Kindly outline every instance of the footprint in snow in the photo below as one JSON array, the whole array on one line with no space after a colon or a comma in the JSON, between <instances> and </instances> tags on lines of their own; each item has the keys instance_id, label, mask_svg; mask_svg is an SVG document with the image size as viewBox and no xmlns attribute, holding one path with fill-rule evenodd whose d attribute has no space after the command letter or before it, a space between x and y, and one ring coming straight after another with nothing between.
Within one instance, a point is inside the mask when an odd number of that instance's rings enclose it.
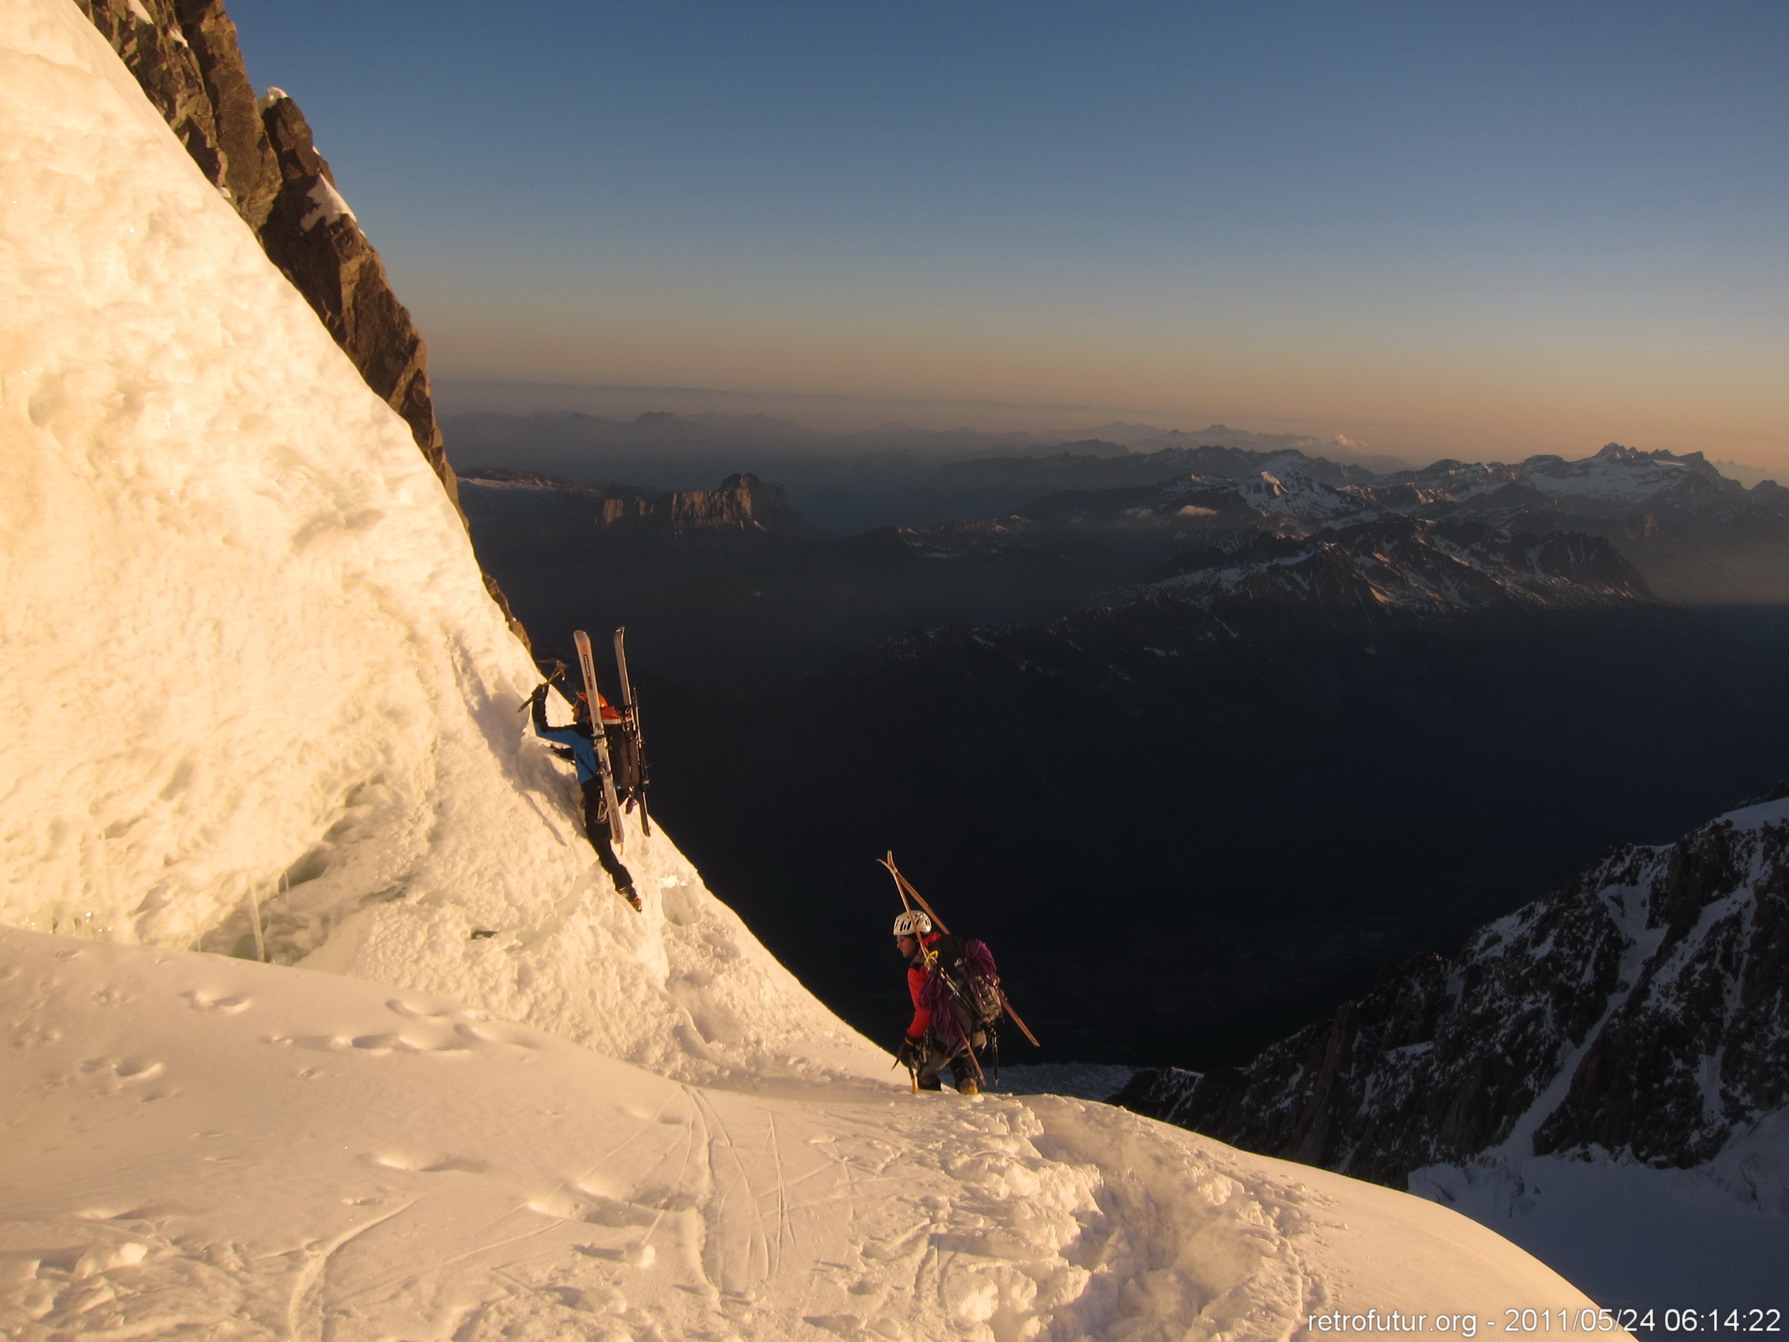
<instances>
[{"instance_id":1,"label":"footprint in snow","mask_svg":"<svg viewBox=\"0 0 1789 1342\"><path fill-rule=\"evenodd\" d=\"M541 1215L561 1220L574 1221L616 1229L650 1227L658 1218L658 1213L653 1209L609 1197L564 1189L529 1200L527 1209Z\"/></svg>"},{"instance_id":2,"label":"footprint in snow","mask_svg":"<svg viewBox=\"0 0 1789 1342\"><path fill-rule=\"evenodd\" d=\"M885 1339L891 1342L907 1337L903 1325L895 1319L870 1320L850 1315L817 1315L804 1317L803 1321L816 1328L856 1342L881 1342Z\"/></svg>"},{"instance_id":3,"label":"footprint in snow","mask_svg":"<svg viewBox=\"0 0 1789 1342\"><path fill-rule=\"evenodd\" d=\"M348 1046L359 1051L377 1053L389 1053L400 1047L403 1042L402 1036L393 1034L371 1034L352 1037L348 1042Z\"/></svg>"},{"instance_id":4,"label":"footprint in snow","mask_svg":"<svg viewBox=\"0 0 1789 1342\"><path fill-rule=\"evenodd\" d=\"M118 1222L133 1221L157 1221L168 1214L164 1207L126 1205L121 1207L115 1204L97 1206L75 1211L70 1214L81 1220Z\"/></svg>"},{"instance_id":5,"label":"footprint in snow","mask_svg":"<svg viewBox=\"0 0 1789 1342\"><path fill-rule=\"evenodd\" d=\"M534 1050L540 1047L536 1033L526 1027L503 1022L487 1022L483 1023L460 1023L454 1027L455 1033L463 1037L486 1043L503 1044L526 1050Z\"/></svg>"},{"instance_id":6,"label":"footprint in snow","mask_svg":"<svg viewBox=\"0 0 1789 1342\"><path fill-rule=\"evenodd\" d=\"M481 1021L487 1018L485 1014L473 1008L458 1008L443 1006L433 1010L431 1004L396 997L385 1004L388 1010L400 1016L433 1022L466 1021Z\"/></svg>"},{"instance_id":7,"label":"footprint in snow","mask_svg":"<svg viewBox=\"0 0 1789 1342\"><path fill-rule=\"evenodd\" d=\"M365 1153L360 1158L363 1162L379 1168L419 1173L437 1173L452 1172L477 1174L486 1172L490 1168L488 1162L476 1158L447 1156L437 1158L419 1157L398 1153Z\"/></svg>"},{"instance_id":8,"label":"footprint in snow","mask_svg":"<svg viewBox=\"0 0 1789 1342\"><path fill-rule=\"evenodd\" d=\"M252 1004L252 998L242 995L218 995L195 989L183 994L188 1000L193 1009L221 1014L237 1014L248 1009Z\"/></svg>"},{"instance_id":9,"label":"footprint in snow","mask_svg":"<svg viewBox=\"0 0 1789 1342\"><path fill-rule=\"evenodd\" d=\"M161 1074L165 1069L161 1062L141 1059L89 1058L80 1063L81 1072L88 1074L105 1073L122 1082L139 1082L149 1080Z\"/></svg>"},{"instance_id":10,"label":"footprint in snow","mask_svg":"<svg viewBox=\"0 0 1789 1342\"><path fill-rule=\"evenodd\" d=\"M468 1045L450 1036L419 1036L399 1033L382 1033L355 1036L335 1035L300 1036L264 1036L264 1042L283 1047L298 1047L306 1050L339 1053L357 1052L371 1056L387 1056L395 1052L422 1053L451 1056L466 1055Z\"/></svg>"}]
</instances>

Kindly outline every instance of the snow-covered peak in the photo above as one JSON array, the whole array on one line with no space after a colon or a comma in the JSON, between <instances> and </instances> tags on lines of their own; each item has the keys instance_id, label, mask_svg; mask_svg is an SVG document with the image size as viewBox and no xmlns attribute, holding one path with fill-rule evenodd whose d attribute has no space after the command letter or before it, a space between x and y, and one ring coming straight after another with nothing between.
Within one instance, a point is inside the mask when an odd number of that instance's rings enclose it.
<instances>
[{"instance_id":1,"label":"snow-covered peak","mask_svg":"<svg viewBox=\"0 0 1789 1342\"><path fill-rule=\"evenodd\" d=\"M1336 487L1319 481L1294 467L1283 465L1278 470L1264 469L1253 478L1236 482L1232 487L1240 498L1263 513L1307 523L1328 522L1340 517L1363 512L1367 506L1355 492L1346 487ZM1215 480L1202 480L1197 483L1209 488L1227 483Z\"/></svg>"},{"instance_id":2,"label":"snow-covered peak","mask_svg":"<svg viewBox=\"0 0 1789 1342\"><path fill-rule=\"evenodd\" d=\"M1533 457L1524 463L1520 479L1549 495L1595 501L1606 504L1634 504L1687 487L1714 482L1739 490L1743 487L1718 475L1698 454L1684 458L1668 452L1648 453L1611 443L1591 457L1571 462L1556 456Z\"/></svg>"},{"instance_id":3,"label":"snow-covered peak","mask_svg":"<svg viewBox=\"0 0 1789 1342\"><path fill-rule=\"evenodd\" d=\"M1744 806L1721 816L1715 823L1725 823L1737 831L1751 831L1774 825L1789 823L1789 794Z\"/></svg>"},{"instance_id":4,"label":"snow-covered peak","mask_svg":"<svg viewBox=\"0 0 1789 1342\"><path fill-rule=\"evenodd\" d=\"M1515 486L1536 503L1554 502L1599 514L1623 513L1656 502L1690 502L1704 497L1743 493L1743 485L1722 475L1700 452L1679 455L1664 450L1648 452L1611 442L1590 457L1572 460L1553 454L1537 455L1515 465L1441 460L1426 468L1385 477L1378 488L1402 491L1396 502L1401 506L1482 499Z\"/></svg>"}]
</instances>

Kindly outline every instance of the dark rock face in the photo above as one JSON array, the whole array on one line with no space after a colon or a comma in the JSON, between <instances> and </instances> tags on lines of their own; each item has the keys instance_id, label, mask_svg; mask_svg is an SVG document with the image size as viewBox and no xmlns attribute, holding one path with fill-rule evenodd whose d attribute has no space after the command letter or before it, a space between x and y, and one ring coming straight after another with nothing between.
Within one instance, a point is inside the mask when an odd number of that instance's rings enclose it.
<instances>
[{"instance_id":1,"label":"dark rock face","mask_svg":"<svg viewBox=\"0 0 1789 1342\"><path fill-rule=\"evenodd\" d=\"M1777 802L1715 821L1666 848L1631 846L1618 851L1563 890L1476 932L1456 960L1425 956L1386 972L1372 992L1236 1068L1200 1074L1167 1070L1138 1073L1117 1099L1126 1106L1253 1149L1402 1187L1410 1172L1430 1164L1459 1164L1503 1146L1518 1155L1600 1150L1659 1167L1689 1167L1710 1160L1737 1131L1789 1103L1789 805Z\"/></svg>"},{"instance_id":2,"label":"dark rock face","mask_svg":"<svg viewBox=\"0 0 1789 1342\"><path fill-rule=\"evenodd\" d=\"M668 502L669 520L675 530L711 529L799 530L804 527L799 515L789 508L782 486L761 482L752 474L734 474L723 481L719 489L712 491L689 491L673 493Z\"/></svg>"},{"instance_id":3,"label":"dark rock face","mask_svg":"<svg viewBox=\"0 0 1789 1342\"><path fill-rule=\"evenodd\" d=\"M258 104L240 53L235 27L220 0L76 0L98 30L107 38L197 163L254 231L268 255L303 295L373 390L406 420L422 453L458 506L458 487L434 413L423 342L389 284L384 266L337 191L328 165L316 151L308 125L293 100L281 94ZM519 638L528 640L502 593L487 574L486 585Z\"/></svg>"},{"instance_id":4,"label":"dark rock face","mask_svg":"<svg viewBox=\"0 0 1789 1342\"><path fill-rule=\"evenodd\" d=\"M1598 1145L1658 1165L1687 1166L1711 1159L1735 1129L1789 1103L1789 868L1789 823L1755 832L1715 826L1676 845L1644 872L1650 897L1646 927L1659 933L1659 946L1641 967L1633 985L1582 1055L1562 1104L1537 1128L1533 1146L1539 1155Z\"/></svg>"}]
</instances>

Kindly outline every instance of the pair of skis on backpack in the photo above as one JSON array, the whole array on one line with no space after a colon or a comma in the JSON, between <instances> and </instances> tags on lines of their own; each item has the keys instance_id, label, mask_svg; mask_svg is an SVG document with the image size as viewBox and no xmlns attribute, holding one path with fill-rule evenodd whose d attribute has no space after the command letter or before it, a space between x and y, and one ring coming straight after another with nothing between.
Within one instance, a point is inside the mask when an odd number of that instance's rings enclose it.
<instances>
[{"instance_id":1,"label":"pair of skis on backpack","mask_svg":"<svg viewBox=\"0 0 1789 1342\"><path fill-rule=\"evenodd\" d=\"M618 852L624 847L619 821L622 809L615 782L615 766L605 725L602 721L600 707L604 701L600 693L590 638L586 631L576 630L573 635L593 729L593 744L600 767L601 778ZM643 836L651 834L646 798L647 778L638 704L634 696L628 671L625 650L625 626L614 630L613 643L621 694L618 710L624 747L631 753L633 778L629 780L629 809L638 802Z\"/></svg>"},{"instance_id":2,"label":"pair of skis on backpack","mask_svg":"<svg viewBox=\"0 0 1789 1342\"><path fill-rule=\"evenodd\" d=\"M620 792L627 792L626 810L639 809L643 837L651 835L647 798L647 774L638 701L634 694L626 660L625 626L614 630L613 643L621 694L618 714L619 747L625 754L629 769L624 789L617 788L617 767L603 713L606 701L600 690L590 637L586 631L576 630L573 636L584 688L582 695L591 726L592 746L609 824L609 841L618 856L625 848L625 836L620 821L624 808ZM567 669L562 661L555 661L548 674L548 682L558 679ZM622 892L637 912L642 908L638 896L625 887Z\"/></svg>"}]
</instances>

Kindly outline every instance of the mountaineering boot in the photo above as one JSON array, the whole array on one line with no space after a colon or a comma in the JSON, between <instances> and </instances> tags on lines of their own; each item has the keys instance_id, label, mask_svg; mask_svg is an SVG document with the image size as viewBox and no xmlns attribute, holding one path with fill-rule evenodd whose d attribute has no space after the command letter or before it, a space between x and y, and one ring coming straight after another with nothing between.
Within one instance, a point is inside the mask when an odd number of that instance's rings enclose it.
<instances>
[{"instance_id":1,"label":"mountaineering boot","mask_svg":"<svg viewBox=\"0 0 1789 1342\"><path fill-rule=\"evenodd\" d=\"M961 1081L956 1088L959 1095L972 1096L979 1094L980 1090L978 1082L972 1078Z\"/></svg>"},{"instance_id":2,"label":"mountaineering boot","mask_svg":"<svg viewBox=\"0 0 1789 1342\"><path fill-rule=\"evenodd\" d=\"M643 910L643 902L632 884L625 884L617 887L618 891L637 913Z\"/></svg>"}]
</instances>

